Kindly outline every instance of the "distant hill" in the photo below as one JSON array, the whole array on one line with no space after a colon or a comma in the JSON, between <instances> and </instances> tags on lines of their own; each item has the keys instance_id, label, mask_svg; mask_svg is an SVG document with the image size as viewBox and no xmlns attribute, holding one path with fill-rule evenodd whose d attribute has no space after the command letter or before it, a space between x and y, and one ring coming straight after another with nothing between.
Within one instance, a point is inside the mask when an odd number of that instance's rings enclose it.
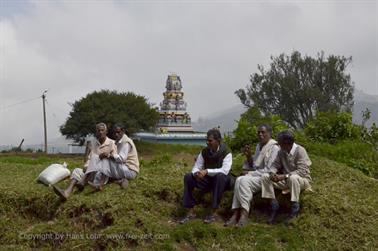
<instances>
[{"instance_id":1,"label":"distant hill","mask_svg":"<svg viewBox=\"0 0 378 251\"><path fill-rule=\"evenodd\" d=\"M353 119L355 123L360 124L362 120L362 111L364 111L367 107L371 112L371 117L369 121L367 121L367 125L370 126L374 121L378 126L378 95L371 95L361 92L363 91L356 90L354 96L355 102L353 110Z\"/></svg>"},{"instance_id":2,"label":"distant hill","mask_svg":"<svg viewBox=\"0 0 378 251\"><path fill-rule=\"evenodd\" d=\"M197 131L206 131L211 128L219 126L222 133L232 132L236 127L241 114L247 110L242 104L236 106L229 108L223 111L218 112L211 116L205 117L200 117L197 122L193 122L193 128ZM356 89L354 96L355 103L353 110L353 119L355 123L360 124L362 120L361 112L368 108L371 112L371 117L367 124L369 127L374 121L378 126L378 95L370 95Z\"/></svg>"},{"instance_id":3,"label":"distant hill","mask_svg":"<svg viewBox=\"0 0 378 251\"><path fill-rule=\"evenodd\" d=\"M240 115L246 111L246 108L241 104L227 109L226 110L215 113L211 116L204 118L205 117L200 117L197 121L192 123L193 128L197 131L202 131L206 132L207 130L211 128L220 126L220 129L222 133L226 133L231 132L235 129L237 125L237 121L240 119Z\"/></svg>"}]
</instances>

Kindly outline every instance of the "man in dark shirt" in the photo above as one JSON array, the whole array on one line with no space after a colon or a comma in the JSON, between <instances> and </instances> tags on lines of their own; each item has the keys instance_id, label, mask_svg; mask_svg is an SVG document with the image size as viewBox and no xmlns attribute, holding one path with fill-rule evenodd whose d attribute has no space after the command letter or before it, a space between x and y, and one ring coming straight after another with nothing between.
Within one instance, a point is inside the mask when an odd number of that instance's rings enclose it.
<instances>
[{"instance_id":1,"label":"man in dark shirt","mask_svg":"<svg viewBox=\"0 0 378 251\"><path fill-rule=\"evenodd\" d=\"M210 223L216 221L216 211L219 206L221 200L224 192L225 191L231 188L231 177L228 175L231 169L232 163L232 154L228 147L223 143L221 143L221 135L218 129L212 129L207 132L207 147L203 149L197 158L191 173L187 173L184 178L184 196L183 203L184 207L188 209L187 215L178 222L182 224L190 220L195 218L194 206L197 204L193 196L193 192L194 188L198 188L203 192L212 192L212 213L204 219L204 223Z\"/></svg>"}]
</instances>

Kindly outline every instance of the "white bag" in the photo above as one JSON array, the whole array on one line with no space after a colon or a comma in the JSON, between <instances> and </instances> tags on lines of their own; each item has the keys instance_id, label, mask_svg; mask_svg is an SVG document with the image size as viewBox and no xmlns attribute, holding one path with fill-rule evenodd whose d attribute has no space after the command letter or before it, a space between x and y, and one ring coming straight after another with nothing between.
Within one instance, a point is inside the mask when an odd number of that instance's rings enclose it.
<instances>
[{"instance_id":1,"label":"white bag","mask_svg":"<svg viewBox=\"0 0 378 251\"><path fill-rule=\"evenodd\" d=\"M37 181L41 182L46 185L52 185L70 176L70 171L67 167L67 165L65 161L62 166L62 164L52 164L42 171L38 177Z\"/></svg>"}]
</instances>

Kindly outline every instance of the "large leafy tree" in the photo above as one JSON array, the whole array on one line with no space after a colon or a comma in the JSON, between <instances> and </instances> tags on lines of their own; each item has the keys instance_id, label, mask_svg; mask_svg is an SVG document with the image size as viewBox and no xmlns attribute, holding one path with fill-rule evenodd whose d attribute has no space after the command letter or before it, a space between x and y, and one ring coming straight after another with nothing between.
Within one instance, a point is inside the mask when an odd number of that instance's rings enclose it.
<instances>
[{"instance_id":1,"label":"large leafy tree","mask_svg":"<svg viewBox=\"0 0 378 251\"><path fill-rule=\"evenodd\" d=\"M354 88L349 74L346 73L346 68L353 61L351 57L336 56L332 55L325 57L323 52L317 54L316 59L309 56L302 56L299 52L295 51L289 56L282 54L277 57L271 57L270 70L265 70L263 66L258 65L258 73L251 75L251 85L245 89L239 89L235 93L246 107L257 107L264 115L277 115L294 128L304 128L307 121L315 117L317 111L326 112L331 111L335 112L340 111L345 111L350 112L353 106L353 94Z\"/></svg>"},{"instance_id":2,"label":"large leafy tree","mask_svg":"<svg viewBox=\"0 0 378 251\"><path fill-rule=\"evenodd\" d=\"M67 137L75 140L76 142L83 143L87 135L93 133L95 129L95 123L104 122L111 128L115 123L120 122L126 126L128 133L132 133L141 129L148 130L155 126L159 116L157 111L151 107L146 98L130 92L123 92L119 93L115 91L103 90L91 93L72 104L72 109L66 122L60 128L61 133Z\"/></svg>"}]
</instances>

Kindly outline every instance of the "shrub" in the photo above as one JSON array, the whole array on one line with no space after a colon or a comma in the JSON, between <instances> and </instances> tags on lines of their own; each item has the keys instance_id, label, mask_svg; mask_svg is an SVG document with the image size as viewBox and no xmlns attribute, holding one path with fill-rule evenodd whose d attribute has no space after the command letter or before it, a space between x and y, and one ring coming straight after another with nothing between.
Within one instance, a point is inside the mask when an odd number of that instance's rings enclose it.
<instances>
[{"instance_id":1,"label":"shrub","mask_svg":"<svg viewBox=\"0 0 378 251\"><path fill-rule=\"evenodd\" d=\"M371 144L378 152L378 128L374 122L370 128L362 127L362 139L369 144Z\"/></svg>"},{"instance_id":2,"label":"shrub","mask_svg":"<svg viewBox=\"0 0 378 251\"><path fill-rule=\"evenodd\" d=\"M257 135L257 130L259 126L263 124L267 124L271 126L273 130L272 138L275 138L278 133L288 128L288 127L279 116L263 116L257 108L253 107L243 113L237 127L234 131L232 137L228 136L224 137L226 142L232 150L237 151L241 149L244 145L249 144L254 145L259 142Z\"/></svg>"},{"instance_id":3,"label":"shrub","mask_svg":"<svg viewBox=\"0 0 378 251\"><path fill-rule=\"evenodd\" d=\"M305 128L305 135L314 141L326 142L331 143L335 143L342 140L350 139L359 139L362 131L362 127L357 125L353 124L352 119L352 114L345 112L337 113L331 112L327 113L319 112L316 117L307 124Z\"/></svg>"},{"instance_id":4,"label":"shrub","mask_svg":"<svg viewBox=\"0 0 378 251\"><path fill-rule=\"evenodd\" d=\"M336 144L332 144L323 142L313 142L306 140L302 137L303 138L297 138L297 141L306 148L309 153L328 158L338 162L343 163L353 168L361 171L365 174L369 176L377 176L378 166L378 153L371 144L368 144L365 142L353 140L347 140L341 141Z\"/></svg>"}]
</instances>

